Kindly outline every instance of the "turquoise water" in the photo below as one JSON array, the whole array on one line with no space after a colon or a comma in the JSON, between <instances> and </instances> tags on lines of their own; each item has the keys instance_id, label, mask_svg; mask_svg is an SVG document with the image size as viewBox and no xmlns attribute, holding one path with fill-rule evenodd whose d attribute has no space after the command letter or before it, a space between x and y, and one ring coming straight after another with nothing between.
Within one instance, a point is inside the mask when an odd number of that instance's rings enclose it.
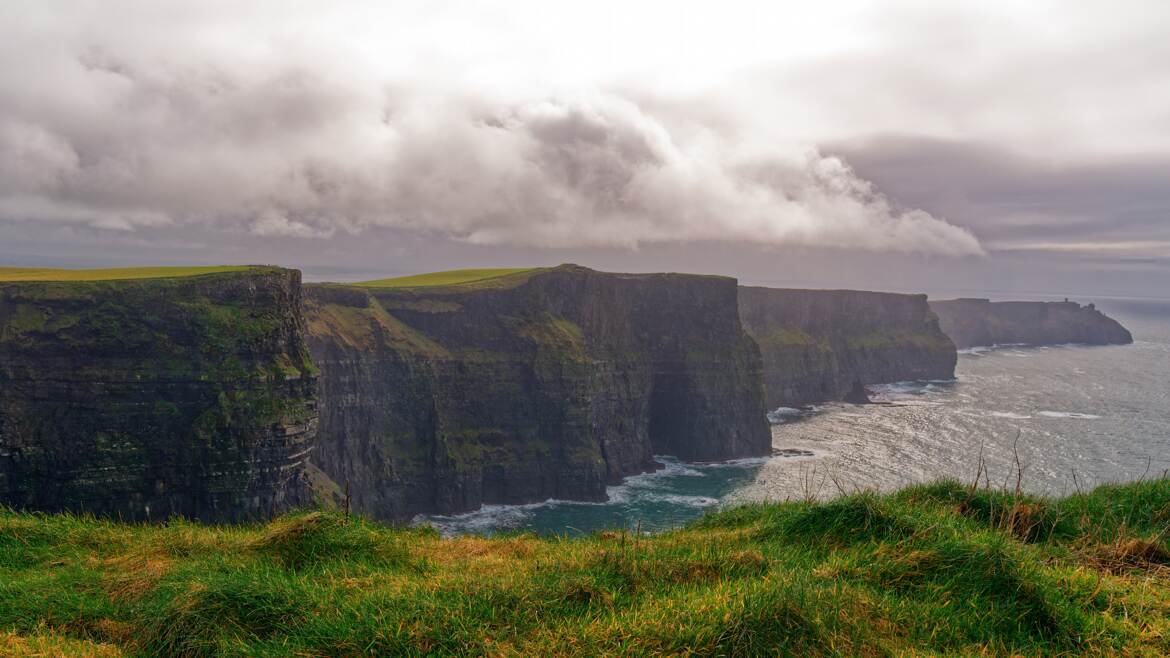
<instances>
[{"instance_id":1,"label":"turquoise water","mask_svg":"<svg viewBox=\"0 0 1170 658\"><path fill-rule=\"evenodd\" d=\"M461 516L422 518L446 533L528 530L546 534L577 534L624 526L652 531L676 527L712 509L749 501L825 498L860 489L888 490L945 476L971 480L982 455L994 484L1016 483L1015 455L1023 465L1023 486L1033 492L1059 494L1105 482L1130 480L1170 470L1170 302L1151 300L1100 300L1096 304L1131 329L1136 343L1126 346L1003 347L961 353L954 382L912 382L876 387L877 398L888 405L860 406L830 404L800 413L773 414L773 447L790 455L711 465L690 465L662 456L663 470L627 479L621 486L609 488L609 503L548 502L521 506L492 506Z\"/></svg>"}]
</instances>

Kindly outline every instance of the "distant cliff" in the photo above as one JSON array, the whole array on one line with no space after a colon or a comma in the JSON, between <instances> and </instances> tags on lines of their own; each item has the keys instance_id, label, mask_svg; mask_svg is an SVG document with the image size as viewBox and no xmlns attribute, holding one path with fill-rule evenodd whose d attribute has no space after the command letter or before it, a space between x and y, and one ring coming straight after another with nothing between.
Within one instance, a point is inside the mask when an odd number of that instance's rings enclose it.
<instances>
[{"instance_id":1,"label":"distant cliff","mask_svg":"<svg viewBox=\"0 0 1170 658\"><path fill-rule=\"evenodd\" d=\"M176 515L214 521L265 518L294 504L307 503L303 464L316 433L315 372L310 363L300 312L300 272L275 268L246 268L241 271L182 277L108 281L0 282L0 504L49 511L82 511L134 520L160 519Z\"/></svg>"},{"instance_id":2,"label":"distant cliff","mask_svg":"<svg viewBox=\"0 0 1170 658\"><path fill-rule=\"evenodd\" d=\"M421 512L455 513L490 503L519 503L549 499L604 500L606 485L654 467L652 454L673 454L685 460L720 460L770 452L757 346L743 332L736 309L736 282L729 278L670 274L632 275L602 273L575 266L560 266L458 285L400 288L306 285L306 309L313 359L321 369L321 435L313 460L338 484L349 484L355 511L399 521Z\"/></svg>"},{"instance_id":3,"label":"distant cliff","mask_svg":"<svg viewBox=\"0 0 1170 658\"><path fill-rule=\"evenodd\" d=\"M909 380L952 379L957 353L928 306L926 296L858 291L777 289L745 286L739 288L740 314L744 328L760 346L768 408L842 399L856 382L870 384Z\"/></svg>"},{"instance_id":4,"label":"distant cliff","mask_svg":"<svg viewBox=\"0 0 1170 658\"><path fill-rule=\"evenodd\" d=\"M938 316L942 329L960 349L978 346L1009 344L1044 345L1074 343L1098 345L1107 344L1127 344L1132 342L1132 335L1121 324L1097 310L1093 304L1082 306L1075 302L991 302L986 299L959 299L944 301L932 301L929 306Z\"/></svg>"}]
</instances>

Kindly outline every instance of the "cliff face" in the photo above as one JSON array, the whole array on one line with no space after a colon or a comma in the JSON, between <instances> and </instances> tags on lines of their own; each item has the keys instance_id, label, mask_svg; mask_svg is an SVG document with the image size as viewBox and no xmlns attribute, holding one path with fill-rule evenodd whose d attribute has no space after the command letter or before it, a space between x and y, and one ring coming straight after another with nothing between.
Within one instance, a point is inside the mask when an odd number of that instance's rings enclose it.
<instances>
[{"instance_id":1,"label":"cliff face","mask_svg":"<svg viewBox=\"0 0 1170 658\"><path fill-rule=\"evenodd\" d=\"M960 349L978 346L1009 344L1044 345L1074 343L1097 345L1132 343L1132 335L1121 324L1097 310L1092 304L1082 306L1075 302L991 302L986 299L958 299L930 302L931 309L938 315L942 329Z\"/></svg>"},{"instance_id":2,"label":"cliff face","mask_svg":"<svg viewBox=\"0 0 1170 658\"><path fill-rule=\"evenodd\" d=\"M82 511L134 520L159 519L175 515L211 521L263 518L305 500L304 463L316 433L315 371L310 363L300 312L300 272L270 268L256 268L237 273L125 281L0 283L0 503L24 509Z\"/></svg>"},{"instance_id":3,"label":"cliff face","mask_svg":"<svg viewBox=\"0 0 1170 658\"><path fill-rule=\"evenodd\" d=\"M957 356L953 343L941 332L937 319L928 307L926 296L842 290L804 290L739 287L740 314L744 328L759 345L763 361L768 408L842 399L857 381L868 384L898 381L953 378Z\"/></svg>"},{"instance_id":4,"label":"cliff face","mask_svg":"<svg viewBox=\"0 0 1170 658\"><path fill-rule=\"evenodd\" d=\"M490 503L520 503L550 498L604 500L606 484L653 468L652 453L674 454L685 460L716 460L769 453L770 441L761 386L759 352L742 329L736 311L736 285L731 279L685 275L619 275L565 265L459 286L400 288L307 285L306 306L313 360L321 369L321 440L312 460L336 482L349 484L355 510L384 519L401 520L420 512L455 513Z\"/></svg>"}]
</instances>

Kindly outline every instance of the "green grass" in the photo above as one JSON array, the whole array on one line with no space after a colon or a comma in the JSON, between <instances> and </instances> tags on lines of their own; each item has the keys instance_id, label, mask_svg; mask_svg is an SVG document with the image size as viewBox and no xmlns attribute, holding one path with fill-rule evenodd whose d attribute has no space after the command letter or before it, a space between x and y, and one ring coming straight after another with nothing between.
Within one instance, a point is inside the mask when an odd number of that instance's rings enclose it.
<instances>
[{"instance_id":1,"label":"green grass","mask_svg":"<svg viewBox=\"0 0 1170 658\"><path fill-rule=\"evenodd\" d=\"M219 273L246 271L254 268L254 266L167 266L165 267L148 267L97 269L68 269L0 267L0 282L63 281L96 281L182 277Z\"/></svg>"},{"instance_id":2,"label":"green grass","mask_svg":"<svg viewBox=\"0 0 1170 658\"><path fill-rule=\"evenodd\" d=\"M35 655L184 656L534 655L1053 656L1164 656L1170 654L1170 479L1106 487L1064 499L1022 498L945 481L887 495L859 494L826 503L758 504L718 512L677 531L642 538L622 529L576 538L521 535L443 539L429 529L394 529L326 512L300 512L257 526L209 527L180 522L159 526L128 525L79 517L0 512L0 653Z\"/></svg>"},{"instance_id":3,"label":"green grass","mask_svg":"<svg viewBox=\"0 0 1170 658\"><path fill-rule=\"evenodd\" d=\"M462 269L359 282L353 285L366 287L387 288L421 287L444 286L479 282L531 271L535 268L485 268L481 269Z\"/></svg>"}]
</instances>

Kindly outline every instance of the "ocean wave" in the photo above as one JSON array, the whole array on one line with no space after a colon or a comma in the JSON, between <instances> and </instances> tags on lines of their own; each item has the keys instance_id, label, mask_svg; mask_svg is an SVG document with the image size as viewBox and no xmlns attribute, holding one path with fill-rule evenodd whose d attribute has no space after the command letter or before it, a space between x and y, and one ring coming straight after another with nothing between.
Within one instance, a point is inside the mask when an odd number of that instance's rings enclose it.
<instances>
[{"instance_id":1,"label":"ocean wave","mask_svg":"<svg viewBox=\"0 0 1170 658\"><path fill-rule=\"evenodd\" d=\"M927 390L929 384L922 382L908 381L873 385L869 387L874 394L881 395L901 395L919 393Z\"/></svg>"},{"instance_id":2,"label":"ocean wave","mask_svg":"<svg viewBox=\"0 0 1170 658\"><path fill-rule=\"evenodd\" d=\"M767 412L767 419L772 425L777 425L795 421L813 415L822 411L823 407L812 405L800 408L781 406L773 410Z\"/></svg>"},{"instance_id":3,"label":"ocean wave","mask_svg":"<svg viewBox=\"0 0 1170 658\"><path fill-rule=\"evenodd\" d=\"M459 534L480 534L502 529L519 527L523 522L532 516L532 512L537 508L554 504L553 500L519 505L485 505L476 510L456 515L416 515L411 522L411 526L428 525L434 527L442 536L451 536Z\"/></svg>"},{"instance_id":4,"label":"ocean wave","mask_svg":"<svg viewBox=\"0 0 1170 658\"><path fill-rule=\"evenodd\" d=\"M704 470L711 469L734 468L745 468L766 463L773 458L770 454L769 456L743 458L718 462L710 462L695 466Z\"/></svg>"},{"instance_id":5,"label":"ocean wave","mask_svg":"<svg viewBox=\"0 0 1170 658\"><path fill-rule=\"evenodd\" d=\"M699 465L682 462L672 456L655 455L655 459L663 467L654 471L625 477L621 484L606 487L607 501L582 501L551 498L543 501L512 505L490 504L473 511L452 515L421 514L412 519L411 525L429 524L445 536L464 534L489 533L497 530L522 527L540 508L578 506L620 506L643 501L665 503L697 508L717 506L720 500L706 496L655 492L661 485L658 481L666 477L707 477L703 470L718 468L744 468L766 462L770 457L753 457Z\"/></svg>"},{"instance_id":6,"label":"ocean wave","mask_svg":"<svg viewBox=\"0 0 1170 658\"><path fill-rule=\"evenodd\" d=\"M896 399L900 396L921 396L925 394L934 393L955 384L957 380L952 379L948 380L926 380L904 381L873 385L869 387L874 395L882 397Z\"/></svg>"},{"instance_id":7,"label":"ocean wave","mask_svg":"<svg viewBox=\"0 0 1170 658\"><path fill-rule=\"evenodd\" d=\"M1050 411L1040 411L1037 415L1053 418L1086 419L1099 419L1101 416L1093 414L1074 412Z\"/></svg>"},{"instance_id":8,"label":"ocean wave","mask_svg":"<svg viewBox=\"0 0 1170 658\"><path fill-rule=\"evenodd\" d=\"M709 507L718 505L720 502L718 499L704 496L662 493L660 494L646 494L640 497L641 500L694 507Z\"/></svg>"}]
</instances>

